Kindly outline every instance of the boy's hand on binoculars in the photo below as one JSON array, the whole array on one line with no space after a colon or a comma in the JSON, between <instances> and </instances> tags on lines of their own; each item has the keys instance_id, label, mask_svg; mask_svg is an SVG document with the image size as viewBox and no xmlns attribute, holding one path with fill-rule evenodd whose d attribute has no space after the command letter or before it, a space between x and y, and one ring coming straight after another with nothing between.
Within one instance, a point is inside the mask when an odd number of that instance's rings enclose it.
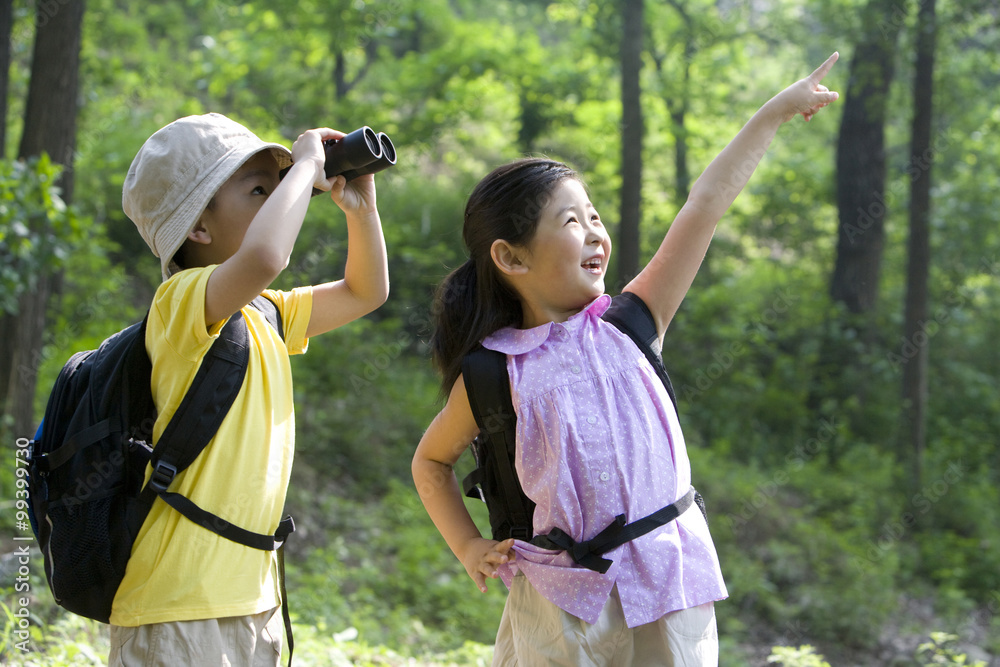
<instances>
[{"instance_id":1,"label":"boy's hand on binoculars","mask_svg":"<svg viewBox=\"0 0 1000 667\"><path fill-rule=\"evenodd\" d=\"M291 150L293 164L312 162L316 169L316 177L312 187L325 191L330 191L333 185L333 179L327 179L324 172L325 154L323 142L332 139L338 139L344 136L344 133L328 128L318 128L309 130L300 135L294 143Z\"/></svg>"},{"instance_id":2,"label":"boy's hand on binoculars","mask_svg":"<svg viewBox=\"0 0 1000 667\"><path fill-rule=\"evenodd\" d=\"M376 193L373 174L366 174L354 178L348 183L342 174L329 179L331 199L347 214L368 215L377 213L376 200Z\"/></svg>"}]
</instances>

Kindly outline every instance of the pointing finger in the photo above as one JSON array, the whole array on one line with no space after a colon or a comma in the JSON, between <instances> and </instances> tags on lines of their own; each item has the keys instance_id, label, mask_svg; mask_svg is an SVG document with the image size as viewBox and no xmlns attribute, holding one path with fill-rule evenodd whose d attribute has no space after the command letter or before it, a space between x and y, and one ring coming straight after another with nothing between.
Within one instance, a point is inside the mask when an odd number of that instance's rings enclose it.
<instances>
[{"instance_id":1,"label":"pointing finger","mask_svg":"<svg viewBox=\"0 0 1000 667\"><path fill-rule=\"evenodd\" d=\"M823 79L839 58L839 52L834 52L830 57L811 74L809 78L817 83Z\"/></svg>"}]
</instances>

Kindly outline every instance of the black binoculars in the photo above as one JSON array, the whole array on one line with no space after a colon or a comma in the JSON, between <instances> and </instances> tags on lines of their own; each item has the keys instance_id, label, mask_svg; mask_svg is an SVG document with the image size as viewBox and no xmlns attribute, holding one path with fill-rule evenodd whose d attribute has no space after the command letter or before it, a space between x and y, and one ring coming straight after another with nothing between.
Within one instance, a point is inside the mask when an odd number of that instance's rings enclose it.
<instances>
[{"instance_id":1,"label":"black binoculars","mask_svg":"<svg viewBox=\"0 0 1000 667\"><path fill-rule=\"evenodd\" d=\"M366 125L338 139L324 140L325 162L324 169L327 179L343 174L348 182L361 175L376 173L394 165L396 161L396 151L389 137L384 132L377 133ZM282 179L291 167L286 167L279 175ZM313 188L313 196L320 194L321 190Z\"/></svg>"}]
</instances>

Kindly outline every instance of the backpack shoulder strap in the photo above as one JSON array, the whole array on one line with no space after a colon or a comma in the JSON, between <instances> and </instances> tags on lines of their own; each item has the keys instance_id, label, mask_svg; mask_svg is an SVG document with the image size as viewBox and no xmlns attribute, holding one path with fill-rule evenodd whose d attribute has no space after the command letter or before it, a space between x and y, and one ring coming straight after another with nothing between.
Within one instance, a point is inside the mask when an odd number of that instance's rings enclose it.
<instances>
[{"instance_id":1,"label":"backpack shoulder strap","mask_svg":"<svg viewBox=\"0 0 1000 667\"><path fill-rule=\"evenodd\" d=\"M173 475L189 466L214 436L233 403L243 383L249 358L249 336L242 312L237 310L229 319L205 356L184 398L156 444L151 457L155 469L160 463L162 474L171 474L169 479L165 479L164 490L169 485ZM269 323L284 337L280 311L271 300L261 295L252 300L251 305L261 311ZM177 469L170 473L170 468Z\"/></svg>"},{"instance_id":2,"label":"backpack shoulder strap","mask_svg":"<svg viewBox=\"0 0 1000 667\"><path fill-rule=\"evenodd\" d=\"M479 497L470 487L469 481L482 480L481 472L484 467L495 469L503 506L503 510L510 523L510 537L526 540L532 538L532 525L533 505L524 494L518 479L515 467L516 437L516 417L513 406L505 354L479 346L463 358L462 369L464 382L473 414L480 429L480 438L482 445L482 454L487 460L478 461L479 469L466 479L466 494L475 497Z\"/></svg>"},{"instance_id":3,"label":"backpack shoulder strap","mask_svg":"<svg viewBox=\"0 0 1000 667\"><path fill-rule=\"evenodd\" d=\"M262 294L251 301L250 305L260 311L268 322L278 333L282 340L285 338L281 313L276 304L270 299Z\"/></svg>"},{"instance_id":4,"label":"backpack shoulder strap","mask_svg":"<svg viewBox=\"0 0 1000 667\"><path fill-rule=\"evenodd\" d=\"M164 491L176 474L189 466L214 436L236 397L243 382L249 357L249 335L241 312L237 311L228 321L204 358L185 396L154 447L151 458L154 472L149 484L155 491L159 485Z\"/></svg>"},{"instance_id":5,"label":"backpack shoulder strap","mask_svg":"<svg viewBox=\"0 0 1000 667\"><path fill-rule=\"evenodd\" d=\"M150 480L142 492L144 501L151 503L156 494L190 520L225 538L256 549L273 550L279 547L295 528L289 517L282 521L274 535L264 535L245 530L201 508L185 497L167 490L176 475L188 467L211 441L235 400L245 378L249 356L249 334L241 312L237 311L228 321L206 355L181 403L154 447L150 459L153 470Z\"/></svg>"},{"instance_id":6,"label":"backpack shoulder strap","mask_svg":"<svg viewBox=\"0 0 1000 667\"><path fill-rule=\"evenodd\" d=\"M662 359L660 343L655 321L649 308L639 296L630 292L624 292L613 298L612 304L601 318L615 326L629 337L642 351L663 383L676 411L678 407L673 388Z\"/></svg>"},{"instance_id":7,"label":"backpack shoulder strap","mask_svg":"<svg viewBox=\"0 0 1000 667\"><path fill-rule=\"evenodd\" d=\"M513 409L505 354L479 346L463 358L462 367L463 379L474 416L482 432L490 434L501 432L505 429L513 426Z\"/></svg>"}]
</instances>

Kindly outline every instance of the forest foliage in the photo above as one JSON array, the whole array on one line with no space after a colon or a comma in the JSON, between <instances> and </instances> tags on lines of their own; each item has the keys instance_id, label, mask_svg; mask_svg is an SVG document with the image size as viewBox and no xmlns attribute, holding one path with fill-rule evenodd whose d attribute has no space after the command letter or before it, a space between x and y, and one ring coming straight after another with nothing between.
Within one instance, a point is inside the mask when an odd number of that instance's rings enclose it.
<instances>
[{"instance_id":1,"label":"forest foliage","mask_svg":"<svg viewBox=\"0 0 1000 667\"><path fill-rule=\"evenodd\" d=\"M595 205L615 233L621 183L620 3L579 0L359 0L130 2L89 0L85 9L73 206L19 193L54 175L46 162L16 166L10 146L0 174L0 304L6 312L37 270L59 271L61 288L50 302L36 413L64 360L142 316L159 279L158 265L121 209L121 187L130 161L147 136L180 115L224 112L266 138L289 145L301 131L319 125L348 131L366 124L392 136L400 161L375 179L390 261L391 299L371 316L311 342L308 354L293 360L298 448L288 506L299 528L288 548L290 608L318 664L336 664L323 639L461 664L486 661L505 596L498 581L481 597L424 514L408 476L413 448L442 401L428 352L433 287L464 259L459 231L466 197L477 180L501 162L529 153L564 160L583 173ZM725 665L759 664L761 645L816 646L831 664L871 664L888 650L914 657L940 631L983 653L1000 654L1000 279L1000 216L997 212L996 165L1000 163L1000 12L994 2L940 0L932 152L914 161L908 152L915 14L912 1L901 0L881 20L901 28L887 118L886 238L877 306L860 320L830 298L838 219L834 193L839 106L784 126L746 189L723 220L701 272L668 333L663 355L676 387L696 484L705 497L731 598L717 606ZM641 241L643 259L652 256L691 185L679 171L676 150L682 135L693 178L764 101L839 49L843 58L824 83L846 91L849 60L864 14L861 0L647 1L641 86L644 121ZM902 336L909 187L916 173L932 170L930 315L919 336ZM346 238L342 215L331 201L315 198L280 287L331 280L343 270ZM901 371L921 347L929 350L927 441L923 478L900 484ZM7 133L19 135L29 74L35 6L15 2ZM33 575L37 639L84 636L79 645L102 641L60 614L47 596L39 559ZM52 235L27 239L17 221L28 201L52 213ZM831 337L853 362L834 378L825 372L820 356ZM807 647L777 652L780 664L823 664ZM1 467L3 498L13 498L12 466ZM865 234L865 211L859 211L857 233Z\"/></svg>"}]
</instances>

